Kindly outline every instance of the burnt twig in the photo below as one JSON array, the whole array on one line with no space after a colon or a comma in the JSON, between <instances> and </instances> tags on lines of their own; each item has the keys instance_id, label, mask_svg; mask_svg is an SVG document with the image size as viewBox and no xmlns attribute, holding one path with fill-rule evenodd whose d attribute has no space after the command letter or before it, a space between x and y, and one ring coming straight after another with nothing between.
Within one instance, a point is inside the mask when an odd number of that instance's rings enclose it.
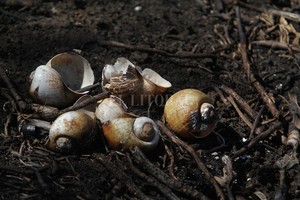
<instances>
[{"instance_id":1,"label":"burnt twig","mask_svg":"<svg viewBox=\"0 0 300 200\"><path fill-rule=\"evenodd\" d=\"M221 85L219 88L228 95L232 96L235 100L243 109L252 119L255 119L257 115L256 111L254 111L244 99L232 89L224 85Z\"/></svg>"},{"instance_id":2,"label":"burnt twig","mask_svg":"<svg viewBox=\"0 0 300 200\"><path fill-rule=\"evenodd\" d=\"M22 111L26 110L27 104L19 95L15 89L13 85L7 75L3 67L4 64L1 61L0 66L0 75L2 79L5 83L7 87L10 91L13 97L16 102L15 102L18 106L20 110L21 111Z\"/></svg>"},{"instance_id":3,"label":"burnt twig","mask_svg":"<svg viewBox=\"0 0 300 200\"><path fill-rule=\"evenodd\" d=\"M270 40L266 40L262 41L263 40L259 41L253 41L252 44L260 46L272 48L277 49L291 50L295 52L300 52L300 48L298 46L286 44L278 41Z\"/></svg>"},{"instance_id":4,"label":"burnt twig","mask_svg":"<svg viewBox=\"0 0 300 200\"><path fill-rule=\"evenodd\" d=\"M179 197L178 197L172 192L170 188L153 178L148 176L141 171L136 167L134 166L132 161L129 155L130 154L127 154L127 158L130 168L135 174L149 183L158 189L167 199L174 200L179 200Z\"/></svg>"},{"instance_id":5,"label":"burnt twig","mask_svg":"<svg viewBox=\"0 0 300 200\"><path fill-rule=\"evenodd\" d=\"M239 5L246 8L254 10L260 12L267 12L274 15L281 16L282 16L288 19L296 22L300 22L300 15L295 13L288 12L280 10L270 9L263 8L261 7L248 4L241 1L238 1L238 5Z\"/></svg>"},{"instance_id":6,"label":"burnt twig","mask_svg":"<svg viewBox=\"0 0 300 200\"><path fill-rule=\"evenodd\" d=\"M278 118L280 114L276 107L275 107L274 103L265 90L255 77L251 69L249 62L247 51L247 42L245 34L243 30L239 7L235 8L237 20L239 33L240 41L238 48L241 54L242 60L242 65L247 76L249 80L253 85L256 89L265 103L274 118Z\"/></svg>"},{"instance_id":7,"label":"burnt twig","mask_svg":"<svg viewBox=\"0 0 300 200\"><path fill-rule=\"evenodd\" d=\"M225 198L224 194L220 186L214 178L214 177L209 171L194 149L186 143L177 137L173 135L173 133L160 121L156 121L157 124L162 131L164 133L175 143L180 146L184 148L187 152L191 154L200 170L204 173L205 176L208 180L214 187L216 191L217 195L220 199L224 200Z\"/></svg>"},{"instance_id":8,"label":"burnt twig","mask_svg":"<svg viewBox=\"0 0 300 200\"><path fill-rule=\"evenodd\" d=\"M258 113L258 114L253 124L249 135L249 137L250 141L253 137L253 135L257 129L258 126L260 122L260 119L262 115L265 110L265 106L262 106L259 112Z\"/></svg>"},{"instance_id":9,"label":"burnt twig","mask_svg":"<svg viewBox=\"0 0 300 200\"><path fill-rule=\"evenodd\" d=\"M77 110L86 106L92 103L94 103L109 96L110 92L105 91L101 93L94 96L89 97L91 98L86 99L79 103L77 103L74 105L60 111L59 114L60 115L66 112L74 110Z\"/></svg>"},{"instance_id":10,"label":"burnt twig","mask_svg":"<svg viewBox=\"0 0 300 200\"><path fill-rule=\"evenodd\" d=\"M154 48L150 48L141 46L135 46L127 44L122 43L117 41L113 41L97 40L97 44L101 46L110 46L122 48L133 51L138 51L150 53L153 53L168 57L185 58L215 58L217 57L216 54L212 53L200 53L196 54L188 52L183 53L183 52L173 54L166 51Z\"/></svg>"},{"instance_id":11,"label":"burnt twig","mask_svg":"<svg viewBox=\"0 0 300 200\"><path fill-rule=\"evenodd\" d=\"M99 154L95 154L94 158L102 164L103 164L106 169L116 178L124 183L128 191L135 196L140 199L150 200L150 198L143 193L134 183L131 178L126 175L123 171L116 166L103 155Z\"/></svg>"},{"instance_id":12,"label":"burnt twig","mask_svg":"<svg viewBox=\"0 0 300 200\"><path fill-rule=\"evenodd\" d=\"M92 96L91 97L84 100L79 103L76 103L76 104L62 110L60 110L54 107L41 105L37 104L29 104L28 106L30 110L34 112L31 117L33 118L37 118L49 121L51 121L55 119L60 115L64 113L69 111L76 110L80 109L92 103L94 103L109 96L110 93L108 92L102 92L102 93Z\"/></svg>"},{"instance_id":13,"label":"burnt twig","mask_svg":"<svg viewBox=\"0 0 300 200\"><path fill-rule=\"evenodd\" d=\"M252 124L249 120L241 111L238 107L234 100L232 96L228 96L228 98L227 98L229 101L233 106L240 117L250 129L253 129L253 125Z\"/></svg>"},{"instance_id":14,"label":"burnt twig","mask_svg":"<svg viewBox=\"0 0 300 200\"><path fill-rule=\"evenodd\" d=\"M135 149L131 150L135 162L136 162L147 171L151 174L157 179L161 182L167 185L172 189L182 193L193 198L198 199L207 199L207 197L201 193L188 186L184 184L180 181L179 180L175 180L171 178L157 167L154 166L145 156L141 151L139 148L133 148Z\"/></svg>"},{"instance_id":15,"label":"burnt twig","mask_svg":"<svg viewBox=\"0 0 300 200\"><path fill-rule=\"evenodd\" d=\"M242 154L246 151L254 146L260 141L265 138L266 138L272 134L275 131L282 126L282 123L278 121L274 122L272 122L272 123L268 129L260 133L249 142L248 144L237 151L232 155L232 158L234 158ZM287 116L286 121L290 121L291 119L292 118L288 117Z\"/></svg>"}]
</instances>

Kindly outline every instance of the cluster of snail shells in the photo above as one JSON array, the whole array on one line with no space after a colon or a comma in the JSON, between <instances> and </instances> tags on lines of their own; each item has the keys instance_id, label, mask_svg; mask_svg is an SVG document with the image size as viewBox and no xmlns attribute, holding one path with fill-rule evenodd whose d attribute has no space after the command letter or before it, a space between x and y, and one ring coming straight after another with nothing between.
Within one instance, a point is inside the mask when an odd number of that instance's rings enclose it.
<instances>
[{"instance_id":1,"label":"cluster of snail shells","mask_svg":"<svg viewBox=\"0 0 300 200\"><path fill-rule=\"evenodd\" d=\"M41 104L58 108L64 108L78 103L88 97L84 95L90 91L81 92L80 89L93 84L95 79L93 71L88 61L80 55L74 52L64 52L56 55L52 58L44 65L38 66L30 75L30 83L29 94L35 101ZM59 116L52 124L49 131L49 137L46 143L47 147L52 150L67 153L74 151L79 151L79 149L83 149L93 142L99 130L96 123L96 119L94 111L96 109L91 109L91 105L81 109L65 113Z\"/></svg>"},{"instance_id":2,"label":"cluster of snail shells","mask_svg":"<svg viewBox=\"0 0 300 200\"><path fill-rule=\"evenodd\" d=\"M127 112L127 108L122 100L115 96L112 96L101 101L96 109L96 115L102 124L102 128L104 136L108 144L112 149L117 150L126 150L134 147L138 147L145 152L153 151L158 145L160 140L160 132L157 126L153 120L147 117L139 117Z\"/></svg>"},{"instance_id":3,"label":"cluster of snail shells","mask_svg":"<svg viewBox=\"0 0 300 200\"><path fill-rule=\"evenodd\" d=\"M114 65L107 64L103 69L102 74L102 86L103 90L108 91L115 95L119 97L128 104L134 102L138 103L143 102L148 103L155 96L164 93L167 89L171 87L171 83L165 79L161 77L158 73L146 67L143 71L140 67L136 66L125 58L121 57L117 59Z\"/></svg>"},{"instance_id":4,"label":"cluster of snail shells","mask_svg":"<svg viewBox=\"0 0 300 200\"><path fill-rule=\"evenodd\" d=\"M209 135L215 129L217 119L217 115L215 109L209 96L199 90L195 89L184 89L177 92L170 97L167 101L165 105L164 112L164 117L166 122L170 128L180 137L186 139L192 139L205 137Z\"/></svg>"},{"instance_id":5,"label":"cluster of snail shells","mask_svg":"<svg viewBox=\"0 0 300 200\"><path fill-rule=\"evenodd\" d=\"M132 97L137 98L159 95L163 93L171 86L170 82L164 79L157 73L150 69L146 69L142 70L124 58L118 58L114 65L106 65L102 72L102 88L109 91L115 95L98 102L97 104L91 104L81 109L65 113L59 116L52 124L49 131L49 138L46 145L49 149L66 153L83 149L95 141L96 136L100 130L97 123L98 119L101 123L101 128L108 144L112 149L119 150L125 150L137 146L146 151L150 151L156 148L160 140L160 132L157 126L153 120L147 117L139 117L127 112L127 105L122 101ZM86 59L79 55L74 53L61 53L49 60L46 65L39 66L30 76L30 87L29 92L33 99L42 104L62 108L78 103L87 98L93 98L85 94L90 91L79 92L81 88L94 84L94 75L89 63ZM164 113L164 117L169 127L180 137L190 139L194 138L205 137L213 131L216 124L216 113L211 100L207 95L200 91L195 89L186 89L177 92L168 99L165 105Z\"/></svg>"}]
</instances>

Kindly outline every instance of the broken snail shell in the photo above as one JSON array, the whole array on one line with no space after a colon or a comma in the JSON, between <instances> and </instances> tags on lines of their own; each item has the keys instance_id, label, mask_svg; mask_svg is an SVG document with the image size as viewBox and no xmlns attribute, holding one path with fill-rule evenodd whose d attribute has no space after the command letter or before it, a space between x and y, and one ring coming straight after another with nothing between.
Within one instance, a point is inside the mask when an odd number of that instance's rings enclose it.
<instances>
[{"instance_id":1,"label":"broken snail shell","mask_svg":"<svg viewBox=\"0 0 300 200\"><path fill-rule=\"evenodd\" d=\"M111 120L106 123L102 124L103 133L109 145L112 149L119 150L126 150L137 146L143 151L148 152L154 150L158 145L160 138L160 132L157 125L155 124L153 120L147 117L139 117L137 118L116 118Z\"/></svg>"},{"instance_id":2,"label":"broken snail shell","mask_svg":"<svg viewBox=\"0 0 300 200\"><path fill-rule=\"evenodd\" d=\"M199 138L204 137L208 135L214 130L216 124L217 116L215 109L209 96L199 90L195 89L185 89L177 92L170 97L167 101L165 105L164 112L164 117L168 125L179 137L190 139L195 138Z\"/></svg>"},{"instance_id":3,"label":"broken snail shell","mask_svg":"<svg viewBox=\"0 0 300 200\"><path fill-rule=\"evenodd\" d=\"M73 104L79 97L88 92L88 91L81 92L77 91L82 88L94 84L94 74L89 63L86 59L79 55L75 53L62 53L57 55L50 59L46 65L42 65L36 68L37 69L30 74L30 86L29 93L34 100L39 103L55 107L61 108L69 106Z\"/></svg>"},{"instance_id":4,"label":"broken snail shell","mask_svg":"<svg viewBox=\"0 0 300 200\"><path fill-rule=\"evenodd\" d=\"M150 99L156 95L159 95L163 93L169 88L171 87L171 83L165 79L161 77L158 73L148 68L142 70L140 67L136 66L124 57L119 57L114 65L107 64L103 69L102 74L102 86L103 90L106 90L119 97L125 101L131 103L135 102L139 103L142 101L148 103L146 100Z\"/></svg>"},{"instance_id":5,"label":"broken snail shell","mask_svg":"<svg viewBox=\"0 0 300 200\"><path fill-rule=\"evenodd\" d=\"M49 133L49 138L46 144L47 147L52 150L64 153L69 153L73 151L75 152L81 150L86 149L94 142L98 129L95 118L94 118L86 112L81 110L76 111L70 111L63 114L58 117L53 123L50 128Z\"/></svg>"}]
</instances>

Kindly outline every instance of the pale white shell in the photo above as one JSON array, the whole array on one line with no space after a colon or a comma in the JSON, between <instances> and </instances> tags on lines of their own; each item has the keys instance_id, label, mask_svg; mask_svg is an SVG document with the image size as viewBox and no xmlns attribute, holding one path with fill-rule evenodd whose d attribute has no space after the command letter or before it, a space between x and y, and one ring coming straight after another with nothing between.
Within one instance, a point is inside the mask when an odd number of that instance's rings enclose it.
<instances>
[{"instance_id":1,"label":"pale white shell","mask_svg":"<svg viewBox=\"0 0 300 200\"><path fill-rule=\"evenodd\" d=\"M119 150L126 150L137 146L143 150L148 152L153 150L157 147L160 140L160 132L157 126L153 120L147 117L141 117L137 118L117 118L113 119L102 125L103 132L106 139L109 145L112 149ZM145 124L147 127L146 129L144 128Z\"/></svg>"},{"instance_id":2,"label":"pale white shell","mask_svg":"<svg viewBox=\"0 0 300 200\"><path fill-rule=\"evenodd\" d=\"M77 110L79 111L73 111L67 112L59 116L53 123L50 128L49 133L49 138L46 145L49 149L60 152L65 153L69 153L72 151L76 152L86 148L94 141L97 133L98 129L95 118L91 117L90 115L83 111Z\"/></svg>"},{"instance_id":3,"label":"pale white shell","mask_svg":"<svg viewBox=\"0 0 300 200\"><path fill-rule=\"evenodd\" d=\"M82 95L89 91L81 92L75 91L82 88L94 84L94 75L89 63L86 59L79 55L74 53L63 53L57 55L50 59L46 65L42 65L36 68L36 70L31 73L30 78L30 87L29 92L33 99L39 103L47 105L61 108L66 107L71 105Z\"/></svg>"},{"instance_id":4,"label":"pale white shell","mask_svg":"<svg viewBox=\"0 0 300 200\"><path fill-rule=\"evenodd\" d=\"M127 107L123 101L119 98L115 96L111 96L108 98L106 98L98 102L99 105L97 107L95 113L96 117L102 122L100 123L105 123L115 118L118 118L127 116Z\"/></svg>"}]
</instances>

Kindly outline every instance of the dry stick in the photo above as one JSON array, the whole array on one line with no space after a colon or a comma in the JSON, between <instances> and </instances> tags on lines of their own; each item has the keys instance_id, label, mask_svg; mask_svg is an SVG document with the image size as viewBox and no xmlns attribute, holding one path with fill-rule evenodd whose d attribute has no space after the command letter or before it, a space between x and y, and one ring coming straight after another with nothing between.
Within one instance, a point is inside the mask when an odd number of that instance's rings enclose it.
<instances>
[{"instance_id":1,"label":"dry stick","mask_svg":"<svg viewBox=\"0 0 300 200\"><path fill-rule=\"evenodd\" d=\"M253 125L252 124L249 120L241 111L238 107L234 100L232 96L228 96L228 98L227 98L233 106L242 120L243 120L250 129L253 129Z\"/></svg>"},{"instance_id":2,"label":"dry stick","mask_svg":"<svg viewBox=\"0 0 300 200\"><path fill-rule=\"evenodd\" d=\"M168 155L170 159L170 164L168 166L169 171L169 175L174 179L176 180L177 178L174 174L174 169L173 171L174 167L174 156L171 151L169 147L165 144L164 147L165 145L165 150Z\"/></svg>"},{"instance_id":3,"label":"dry stick","mask_svg":"<svg viewBox=\"0 0 300 200\"><path fill-rule=\"evenodd\" d=\"M116 178L125 184L126 187L129 192L134 195L138 198L141 199L150 200L150 198L143 193L134 183L130 177L126 175L123 171L116 166L110 161L107 158L100 154L95 154L94 158L98 161L103 164L106 169Z\"/></svg>"},{"instance_id":4,"label":"dry stick","mask_svg":"<svg viewBox=\"0 0 300 200\"><path fill-rule=\"evenodd\" d=\"M145 156L140 149L136 147L132 150L131 151L134 158L134 161L140 165L142 167L148 172L161 182L167 185L172 189L182 193L193 198L202 199L207 199L207 197L201 193L191 187L188 186L184 184L180 181L179 180L175 180L171 178L157 167L150 162Z\"/></svg>"},{"instance_id":5,"label":"dry stick","mask_svg":"<svg viewBox=\"0 0 300 200\"><path fill-rule=\"evenodd\" d=\"M251 148L255 145L260 141L265 138L269 137L271 134L282 126L282 123L277 121L275 122L273 122L267 130L260 133L255 137L245 146L238 150L232 155L232 159L237 157L242 154L246 151ZM290 121L291 119L291 117L287 117L286 120L286 121Z\"/></svg>"},{"instance_id":6,"label":"dry stick","mask_svg":"<svg viewBox=\"0 0 300 200\"><path fill-rule=\"evenodd\" d=\"M17 111L17 106L13 98L9 95L9 91L5 88L1 88L0 90L0 94L6 98L9 102L11 105L10 107L12 108L11 111L13 112Z\"/></svg>"},{"instance_id":7,"label":"dry stick","mask_svg":"<svg viewBox=\"0 0 300 200\"><path fill-rule=\"evenodd\" d=\"M258 114L254 122L249 135L249 139L250 141L253 137L253 135L257 129L257 127L260 122L261 115L262 115L265 110L265 106L263 105L258 113Z\"/></svg>"},{"instance_id":8,"label":"dry stick","mask_svg":"<svg viewBox=\"0 0 300 200\"><path fill-rule=\"evenodd\" d=\"M56 118L60 115L66 112L74 110L77 110L86 106L92 103L94 103L109 96L110 93L105 91L101 93L90 97L91 98L86 99L81 102L71 106L62 110L58 110L57 108L49 106L45 106L37 104L32 104L28 105L29 107L34 113L32 116L34 118L38 118L46 120L51 121Z\"/></svg>"},{"instance_id":9,"label":"dry stick","mask_svg":"<svg viewBox=\"0 0 300 200\"><path fill-rule=\"evenodd\" d=\"M255 6L245 3L238 1L238 5L257 11L262 12L267 12L274 15L281 16L282 16L288 19L298 22L300 22L300 15L298 14L284 11L272 9L260 8L262 7Z\"/></svg>"},{"instance_id":10,"label":"dry stick","mask_svg":"<svg viewBox=\"0 0 300 200\"><path fill-rule=\"evenodd\" d=\"M244 99L232 89L224 85L220 85L222 86L218 87L228 95L232 96L236 101L243 109L252 119L255 119L257 115L256 111L254 111Z\"/></svg>"},{"instance_id":11,"label":"dry stick","mask_svg":"<svg viewBox=\"0 0 300 200\"><path fill-rule=\"evenodd\" d=\"M135 46L127 44L122 43L117 41L113 41L97 40L96 42L101 46L112 46L127 49L133 51L138 51L150 53L153 53L161 55L168 57L187 58L215 58L217 57L216 54L212 53L200 53L196 54L188 52L184 53L183 52L174 54L166 51L154 48L150 48L141 46Z\"/></svg>"},{"instance_id":12,"label":"dry stick","mask_svg":"<svg viewBox=\"0 0 300 200\"><path fill-rule=\"evenodd\" d=\"M159 126L163 133L165 133L171 140L173 142L182 147L188 152L189 152L196 162L196 163L199 168L204 174L205 176L208 180L215 188L217 195L220 199L224 200L225 198L224 194L220 186L214 178L214 177L207 168L204 163L200 158L193 148L183 141L174 135L162 122L158 120L156 123Z\"/></svg>"},{"instance_id":13,"label":"dry stick","mask_svg":"<svg viewBox=\"0 0 300 200\"><path fill-rule=\"evenodd\" d=\"M250 66L248 57L246 49L247 46L246 37L244 33L241 20L239 6L235 8L238 25L238 26L240 41L238 47L242 57L242 65L247 76L249 80L253 85L256 89L265 103L274 118L278 118L280 114L278 110L276 108L273 102L261 84L258 82L253 73Z\"/></svg>"},{"instance_id":14,"label":"dry stick","mask_svg":"<svg viewBox=\"0 0 300 200\"><path fill-rule=\"evenodd\" d=\"M221 90L217 87L214 87L214 89L218 94L223 103L224 103L226 107L229 107L230 106L230 102L228 100L224 95Z\"/></svg>"},{"instance_id":15,"label":"dry stick","mask_svg":"<svg viewBox=\"0 0 300 200\"><path fill-rule=\"evenodd\" d=\"M44 180L39 170L38 170L34 168L32 168L35 173L36 176L39 183L40 183L42 190L44 194L50 194L49 187Z\"/></svg>"},{"instance_id":16,"label":"dry stick","mask_svg":"<svg viewBox=\"0 0 300 200\"><path fill-rule=\"evenodd\" d=\"M66 112L79 109L84 107L92 103L94 103L109 96L110 94L110 92L105 91L101 93L94 96L90 96L92 97L87 99L79 103L77 103L74 105L60 111L59 114L62 114Z\"/></svg>"},{"instance_id":17,"label":"dry stick","mask_svg":"<svg viewBox=\"0 0 300 200\"><path fill-rule=\"evenodd\" d=\"M49 106L42 105L33 103L34 104L28 104L28 108L33 112L34 112L31 116L32 118L43 119L41 120L51 121L57 118L58 115L59 117L60 111L58 108Z\"/></svg>"},{"instance_id":18,"label":"dry stick","mask_svg":"<svg viewBox=\"0 0 300 200\"><path fill-rule=\"evenodd\" d=\"M27 104L26 102L22 100L22 99L16 91L13 85L7 75L3 67L4 64L1 61L0 66L0 75L2 79L3 80L10 91L18 106L20 110L21 111L26 110Z\"/></svg>"},{"instance_id":19,"label":"dry stick","mask_svg":"<svg viewBox=\"0 0 300 200\"><path fill-rule=\"evenodd\" d=\"M295 52L300 52L300 48L296 46L287 44L272 40L265 40L263 41L254 41L253 40L252 45L256 45L261 46L268 47L276 49L291 50Z\"/></svg>"},{"instance_id":20,"label":"dry stick","mask_svg":"<svg viewBox=\"0 0 300 200\"><path fill-rule=\"evenodd\" d=\"M170 188L153 178L148 176L141 171L133 165L133 163L128 153L127 155L127 159L129 163L129 165L131 169L135 174L143 179L149 183L153 186L157 188L167 199L174 200L180 200L171 190Z\"/></svg>"}]
</instances>

